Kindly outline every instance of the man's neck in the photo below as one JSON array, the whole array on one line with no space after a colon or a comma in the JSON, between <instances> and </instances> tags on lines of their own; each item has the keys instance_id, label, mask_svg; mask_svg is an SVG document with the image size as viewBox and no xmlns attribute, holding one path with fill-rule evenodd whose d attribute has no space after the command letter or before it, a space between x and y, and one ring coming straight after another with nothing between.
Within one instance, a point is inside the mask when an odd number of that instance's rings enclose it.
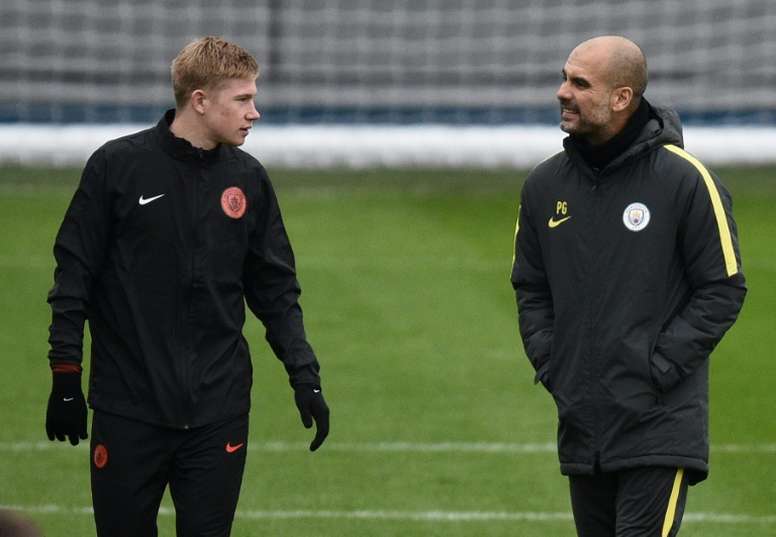
<instances>
[{"instance_id":1,"label":"man's neck","mask_svg":"<svg viewBox=\"0 0 776 537\"><path fill-rule=\"evenodd\" d=\"M592 147L602 146L620 134L627 126L631 118L638 108L637 107L625 114L617 116L611 120L604 131L586 136L583 139L585 143Z\"/></svg>"},{"instance_id":2,"label":"man's neck","mask_svg":"<svg viewBox=\"0 0 776 537\"><path fill-rule=\"evenodd\" d=\"M193 147L205 150L210 150L216 147L217 143L208 137L199 119L193 111L185 108L182 110L176 108L174 120L170 126L170 130L174 136L181 138L189 142Z\"/></svg>"}]
</instances>

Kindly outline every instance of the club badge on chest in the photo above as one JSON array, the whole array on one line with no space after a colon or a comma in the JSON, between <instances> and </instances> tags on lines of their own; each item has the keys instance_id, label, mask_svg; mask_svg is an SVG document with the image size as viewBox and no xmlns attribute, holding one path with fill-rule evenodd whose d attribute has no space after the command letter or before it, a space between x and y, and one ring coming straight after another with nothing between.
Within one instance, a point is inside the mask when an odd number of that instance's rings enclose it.
<instances>
[{"instance_id":1,"label":"club badge on chest","mask_svg":"<svg viewBox=\"0 0 776 537\"><path fill-rule=\"evenodd\" d=\"M241 189L237 186L228 188L221 194L221 205L222 209L227 216L234 219L240 219L244 214L247 207L247 203L245 195Z\"/></svg>"},{"instance_id":2,"label":"club badge on chest","mask_svg":"<svg viewBox=\"0 0 776 537\"><path fill-rule=\"evenodd\" d=\"M650 222L651 216L649 209L643 203L635 202L628 205L625 209L623 215L623 223L628 230L635 232L639 232L646 228Z\"/></svg>"}]
</instances>

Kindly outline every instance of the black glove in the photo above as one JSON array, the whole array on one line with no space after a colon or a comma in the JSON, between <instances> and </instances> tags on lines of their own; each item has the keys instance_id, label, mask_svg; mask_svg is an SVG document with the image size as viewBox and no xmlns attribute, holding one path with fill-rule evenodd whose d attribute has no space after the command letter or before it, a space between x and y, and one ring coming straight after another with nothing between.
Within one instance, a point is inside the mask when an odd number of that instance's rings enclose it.
<instances>
[{"instance_id":1,"label":"black glove","mask_svg":"<svg viewBox=\"0 0 776 537\"><path fill-rule=\"evenodd\" d=\"M329 417L330 411L324 399L320 386L308 384L302 384L295 387L295 402L300 413L301 420L305 428L311 428L314 420L317 428L315 436L309 448L311 452L318 449L328 435L329 431Z\"/></svg>"},{"instance_id":2,"label":"black glove","mask_svg":"<svg viewBox=\"0 0 776 537\"><path fill-rule=\"evenodd\" d=\"M87 439L87 411L86 404L81 387L81 378L80 367L74 365L67 368L78 368L67 372L57 372L57 366L52 366L53 372L53 379L52 390L48 402L45 425L47 434L50 440L64 441L66 436L72 445L78 445L79 439Z\"/></svg>"}]
</instances>

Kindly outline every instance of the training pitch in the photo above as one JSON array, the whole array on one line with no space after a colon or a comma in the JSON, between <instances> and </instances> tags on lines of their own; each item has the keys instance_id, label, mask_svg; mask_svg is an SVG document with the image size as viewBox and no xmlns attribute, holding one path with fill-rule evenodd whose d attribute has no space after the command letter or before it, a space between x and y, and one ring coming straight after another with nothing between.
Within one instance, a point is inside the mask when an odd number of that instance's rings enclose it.
<instances>
[{"instance_id":1,"label":"training pitch","mask_svg":"<svg viewBox=\"0 0 776 537\"><path fill-rule=\"evenodd\" d=\"M392 536L498 536L549 537L574 535L566 479L559 474L554 444L556 417L550 395L532 383L533 375L517 335L515 302L509 279L517 201L524 173L511 171L351 171L299 172L271 170L297 259L307 331L321 363L324 390L332 411L332 434L319 452L305 450L312 434L301 426L283 368L267 348L259 322L249 315L245 331L253 353L254 385L248 460L233 532L234 537L320 535L335 537ZM0 343L2 362L0 449L0 507L11 507L36 520L48 537L93 535L87 448L48 442L42 425L51 379L46 356L50 312L45 300L52 283L54 236L77 181L79 170L0 168ZM776 333L776 169L718 169L732 193L749 293L738 322L711 357L711 472L709 480L690 490L681 537L776 536L776 398L774 394ZM160 536L175 535L171 503L167 494L159 517Z\"/></svg>"}]
</instances>

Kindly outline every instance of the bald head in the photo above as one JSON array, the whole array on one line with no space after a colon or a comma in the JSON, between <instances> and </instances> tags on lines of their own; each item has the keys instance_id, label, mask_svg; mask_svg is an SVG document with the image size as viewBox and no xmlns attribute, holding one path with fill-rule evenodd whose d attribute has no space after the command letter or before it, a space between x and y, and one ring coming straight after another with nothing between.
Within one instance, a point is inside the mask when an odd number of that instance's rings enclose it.
<instances>
[{"instance_id":1,"label":"bald head","mask_svg":"<svg viewBox=\"0 0 776 537\"><path fill-rule=\"evenodd\" d=\"M608 82L612 88L626 86L632 88L636 105L646 89L648 77L646 59L643 53L636 43L622 36L608 35L593 38L583 42L572 51L571 56L579 54L595 58L601 62L602 70L601 74Z\"/></svg>"},{"instance_id":2,"label":"bald head","mask_svg":"<svg viewBox=\"0 0 776 537\"><path fill-rule=\"evenodd\" d=\"M561 129L570 134L587 139L592 144L600 144L610 139L624 128L629 118L638 110L647 82L646 62L643 53L635 43L621 36L600 36L581 43L570 53L562 72L563 80L556 94L561 107Z\"/></svg>"}]
</instances>

